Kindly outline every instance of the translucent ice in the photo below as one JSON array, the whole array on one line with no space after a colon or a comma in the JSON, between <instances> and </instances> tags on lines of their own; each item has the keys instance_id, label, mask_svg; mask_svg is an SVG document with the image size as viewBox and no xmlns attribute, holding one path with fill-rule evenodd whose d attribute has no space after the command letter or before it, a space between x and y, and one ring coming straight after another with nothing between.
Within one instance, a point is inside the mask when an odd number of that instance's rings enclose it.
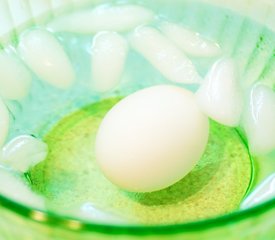
<instances>
[{"instance_id":1,"label":"translucent ice","mask_svg":"<svg viewBox=\"0 0 275 240\"><path fill-rule=\"evenodd\" d=\"M239 125L241 115L243 107L243 100L242 91L239 85L238 71L237 70L234 62L230 59L222 59L215 63L210 70L201 86L196 95L197 95L198 104L199 104L201 108L209 117L222 124L233 127Z\"/></svg>"},{"instance_id":2,"label":"translucent ice","mask_svg":"<svg viewBox=\"0 0 275 240\"><path fill-rule=\"evenodd\" d=\"M26 23L29 19L31 15L30 9L29 7L29 3L25 1L11 0L6 1L8 2L10 11L14 25L18 27L21 25Z\"/></svg>"},{"instance_id":3,"label":"translucent ice","mask_svg":"<svg viewBox=\"0 0 275 240\"><path fill-rule=\"evenodd\" d=\"M274 173L266 179L247 197L241 205L241 209L246 209L257 205L273 198L275 198L275 173Z\"/></svg>"},{"instance_id":4,"label":"translucent ice","mask_svg":"<svg viewBox=\"0 0 275 240\"><path fill-rule=\"evenodd\" d=\"M248 140L251 153L258 155L262 155L271 152L275 147L275 99L275 93L269 88L265 86L261 85L255 85L250 92L249 101L247 105L243 116L243 120L242 124L245 130Z\"/></svg>"},{"instance_id":5,"label":"translucent ice","mask_svg":"<svg viewBox=\"0 0 275 240\"><path fill-rule=\"evenodd\" d=\"M5 104L4 103L0 97L0 145L1 147L4 143L8 134L10 122L10 119L9 112Z\"/></svg>"},{"instance_id":6,"label":"translucent ice","mask_svg":"<svg viewBox=\"0 0 275 240\"><path fill-rule=\"evenodd\" d=\"M181 25L173 23L164 22L161 26L161 28L162 32L187 54L192 56L199 57L213 57L218 56L221 52L221 50L218 44L210 40L203 37L198 33L190 30L181 26Z\"/></svg>"},{"instance_id":7,"label":"translucent ice","mask_svg":"<svg viewBox=\"0 0 275 240\"><path fill-rule=\"evenodd\" d=\"M29 1L30 8L31 10L32 16L36 18L35 20L37 21L37 18L39 18L43 16L47 11L51 10L51 2L50 2L46 0L41 0L37 1Z\"/></svg>"},{"instance_id":8,"label":"translucent ice","mask_svg":"<svg viewBox=\"0 0 275 240\"><path fill-rule=\"evenodd\" d=\"M186 57L182 51L175 46L175 45L156 29L149 27L139 27L135 32L131 34L130 39L131 44L134 49L142 55L157 69L169 80L174 82L181 83L195 83L200 82L200 77L191 61Z\"/></svg>"},{"instance_id":9,"label":"translucent ice","mask_svg":"<svg viewBox=\"0 0 275 240\"><path fill-rule=\"evenodd\" d=\"M137 26L143 24L149 23L154 17L154 13L147 9L137 5L124 5L112 6L104 5L91 9L87 9L77 12L72 13L66 16L58 18L49 24L49 28L53 29L55 31L61 31L70 32L81 33L85 34L96 33L100 31L112 31L123 32L131 30Z\"/></svg>"},{"instance_id":10,"label":"translucent ice","mask_svg":"<svg viewBox=\"0 0 275 240\"><path fill-rule=\"evenodd\" d=\"M48 148L46 144L40 140L28 135L23 135L17 137L13 139L3 147L1 158L1 162L15 170L22 172L26 172L32 167L42 161L46 158L48 152Z\"/></svg>"},{"instance_id":11,"label":"translucent ice","mask_svg":"<svg viewBox=\"0 0 275 240\"><path fill-rule=\"evenodd\" d=\"M1 177L0 186L0 194L14 201L22 204L27 205L33 208L36 208L44 211L45 207L44 201L42 197L32 192L26 181L23 176L18 175L11 172L1 167L0 168L0 179Z\"/></svg>"},{"instance_id":12,"label":"translucent ice","mask_svg":"<svg viewBox=\"0 0 275 240\"><path fill-rule=\"evenodd\" d=\"M116 224L116 225L129 223L121 217L114 214L110 213L107 211L99 208L93 204L88 202L86 203L85 203L81 206L76 207L70 210L67 214L71 215L71 216L90 221L95 221L103 223Z\"/></svg>"},{"instance_id":13,"label":"translucent ice","mask_svg":"<svg viewBox=\"0 0 275 240\"><path fill-rule=\"evenodd\" d=\"M97 35L94 40L92 48L92 71L91 69L92 77L92 88L99 92L105 92L110 90L114 88L118 84L120 79L121 79L128 51L128 43L123 37L116 33L112 32L102 32Z\"/></svg>"},{"instance_id":14,"label":"translucent ice","mask_svg":"<svg viewBox=\"0 0 275 240\"><path fill-rule=\"evenodd\" d=\"M22 99L28 95L30 89L31 83L31 79L32 81L31 75L24 65L17 59L13 56L7 54L7 53L3 52L1 53L0 54L0 95L4 98L14 100L18 100Z\"/></svg>"},{"instance_id":15,"label":"translucent ice","mask_svg":"<svg viewBox=\"0 0 275 240\"><path fill-rule=\"evenodd\" d=\"M43 30L37 29L29 31L22 36L20 40L19 47L19 52L24 60L35 73L43 80L51 84L56 87L63 89L70 87L75 79L75 76L73 67L61 44L58 41L50 32Z\"/></svg>"},{"instance_id":16,"label":"translucent ice","mask_svg":"<svg viewBox=\"0 0 275 240\"><path fill-rule=\"evenodd\" d=\"M10 15L9 8L7 1L0 1L0 24L1 22L0 29L0 42L5 41L7 41L7 34L11 32L14 26L13 21Z\"/></svg>"}]
</instances>

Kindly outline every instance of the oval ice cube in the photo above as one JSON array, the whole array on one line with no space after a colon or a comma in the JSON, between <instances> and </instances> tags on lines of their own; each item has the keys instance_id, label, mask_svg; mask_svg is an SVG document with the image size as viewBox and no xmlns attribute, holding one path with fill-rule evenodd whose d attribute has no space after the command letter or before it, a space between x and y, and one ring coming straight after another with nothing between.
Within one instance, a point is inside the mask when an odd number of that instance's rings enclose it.
<instances>
[{"instance_id":1,"label":"oval ice cube","mask_svg":"<svg viewBox=\"0 0 275 240\"><path fill-rule=\"evenodd\" d=\"M29 1L29 5L31 10L32 15L37 23L39 23L39 19L43 16L47 14L46 13L52 10L51 2L47 0L41 0L37 1Z\"/></svg>"},{"instance_id":2,"label":"oval ice cube","mask_svg":"<svg viewBox=\"0 0 275 240\"><path fill-rule=\"evenodd\" d=\"M8 53L2 52L0 55L0 95L4 98L12 100L18 100L22 99L28 95L30 89L31 83L32 78L31 75L24 65L17 59L13 56L6 54Z\"/></svg>"},{"instance_id":3,"label":"oval ice cube","mask_svg":"<svg viewBox=\"0 0 275 240\"><path fill-rule=\"evenodd\" d=\"M25 61L34 72L43 80L49 83L58 88L65 89L71 86L75 79L75 75L73 67L61 44L57 40L50 32L44 30L36 29L27 32L21 37L18 49L20 54Z\"/></svg>"},{"instance_id":4,"label":"oval ice cube","mask_svg":"<svg viewBox=\"0 0 275 240\"><path fill-rule=\"evenodd\" d=\"M1 177L0 186L0 194L14 201L22 204L27 205L33 208L36 208L40 210L45 210L45 206L44 199L40 196L31 191L31 190L27 183L26 179L25 179L21 176L13 173L4 168L0 167L0 179Z\"/></svg>"},{"instance_id":5,"label":"oval ice cube","mask_svg":"<svg viewBox=\"0 0 275 240\"><path fill-rule=\"evenodd\" d=\"M269 200L273 198L275 198L275 173L274 173L266 179L249 195L244 201L241 205L241 209L246 209L252 207Z\"/></svg>"},{"instance_id":6,"label":"oval ice cube","mask_svg":"<svg viewBox=\"0 0 275 240\"><path fill-rule=\"evenodd\" d=\"M0 44L9 42L10 38L11 32L14 31L14 25L9 9L8 2L6 1L0 1L0 39Z\"/></svg>"},{"instance_id":7,"label":"oval ice cube","mask_svg":"<svg viewBox=\"0 0 275 240\"><path fill-rule=\"evenodd\" d=\"M80 205L73 206L68 209L69 208L63 209L65 210L58 208L62 211L61 214L65 214L67 216L78 217L76 218L82 219L88 221L94 221L107 224L106 223L119 225L128 223L129 225L129 220L127 221L123 218L113 213L109 212L106 210L102 209L95 205L89 202L87 202Z\"/></svg>"},{"instance_id":8,"label":"oval ice cube","mask_svg":"<svg viewBox=\"0 0 275 240\"><path fill-rule=\"evenodd\" d=\"M9 129L10 121L9 111L8 110L4 102L3 102L0 97L0 145L1 147L4 143L7 137Z\"/></svg>"},{"instance_id":9,"label":"oval ice cube","mask_svg":"<svg viewBox=\"0 0 275 240\"><path fill-rule=\"evenodd\" d=\"M213 41L209 40L210 39L205 38L198 33L190 30L181 26L181 25L173 23L171 23L165 22L161 24L161 31L180 48L187 54L192 56L199 57L215 57L221 54L221 50L219 45Z\"/></svg>"},{"instance_id":10,"label":"oval ice cube","mask_svg":"<svg viewBox=\"0 0 275 240\"><path fill-rule=\"evenodd\" d=\"M118 84L120 79L121 79L128 51L128 43L123 37L116 33L112 32L103 32L96 35L94 40L92 48L92 63L91 67L92 79L92 88L99 92L105 92L110 90L114 88Z\"/></svg>"},{"instance_id":11,"label":"oval ice cube","mask_svg":"<svg viewBox=\"0 0 275 240\"><path fill-rule=\"evenodd\" d=\"M82 10L77 12L71 13L63 17L58 18L52 21L48 26L51 29L55 31L61 31L78 33L87 34L96 33L100 31L112 31L123 32L131 30L139 25L148 23L153 20L154 14L152 11L141 6L135 5L120 5L114 6L104 5L95 8Z\"/></svg>"},{"instance_id":12,"label":"oval ice cube","mask_svg":"<svg viewBox=\"0 0 275 240\"><path fill-rule=\"evenodd\" d=\"M210 70L202 84L196 94L198 103L204 113L214 120L222 124L233 127L239 125L241 115L243 107L243 100L242 91L239 82L238 72L235 65L234 61L230 59L223 59L216 62Z\"/></svg>"},{"instance_id":13,"label":"oval ice cube","mask_svg":"<svg viewBox=\"0 0 275 240\"><path fill-rule=\"evenodd\" d=\"M14 26L19 27L24 24L26 24L32 21L30 9L29 5L30 4L26 1L10 0L6 1L8 2L10 11L8 12L11 14L14 25Z\"/></svg>"},{"instance_id":14,"label":"oval ice cube","mask_svg":"<svg viewBox=\"0 0 275 240\"><path fill-rule=\"evenodd\" d=\"M243 117L242 124L245 130L248 139L250 150L254 155L260 155L268 153L275 149L275 93L269 88L265 86L261 85L257 85L252 88L249 96L249 100L245 109Z\"/></svg>"},{"instance_id":15,"label":"oval ice cube","mask_svg":"<svg viewBox=\"0 0 275 240\"><path fill-rule=\"evenodd\" d=\"M63 7L64 8L67 4L68 6L68 1L66 0L51 0L51 4L52 8L53 9L55 10Z\"/></svg>"},{"instance_id":16,"label":"oval ice cube","mask_svg":"<svg viewBox=\"0 0 275 240\"><path fill-rule=\"evenodd\" d=\"M46 143L42 142L42 141L31 136L26 135L22 135L17 137L13 139L3 147L1 158L1 162L15 170L22 172L26 172L32 167L42 161L46 158L48 152L48 148Z\"/></svg>"},{"instance_id":17,"label":"oval ice cube","mask_svg":"<svg viewBox=\"0 0 275 240\"><path fill-rule=\"evenodd\" d=\"M153 28L149 27L139 27L130 36L130 42L133 48L142 55L157 69L169 80L174 82L181 83L198 83L201 79L191 61L186 57L184 53L179 49L169 40L157 30Z\"/></svg>"}]
</instances>

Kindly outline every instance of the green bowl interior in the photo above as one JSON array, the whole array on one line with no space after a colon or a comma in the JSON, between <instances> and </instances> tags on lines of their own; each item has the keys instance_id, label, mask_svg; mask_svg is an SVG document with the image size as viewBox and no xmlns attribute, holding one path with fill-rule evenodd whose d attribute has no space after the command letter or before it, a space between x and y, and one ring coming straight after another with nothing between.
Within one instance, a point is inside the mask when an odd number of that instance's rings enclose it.
<instances>
[{"instance_id":1,"label":"green bowl interior","mask_svg":"<svg viewBox=\"0 0 275 240\"><path fill-rule=\"evenodd\" d=\"M87 78L90 74L89 53L89 45L93 36L77 36L66 33L55 33L59 40L64 43L64 47L68 54L75 68L77 75L77 83L70 89L65 91L54 88L42 82L34 75L30 94L24 101L6 101L13 118L8 140L20 134L31 134L43 138L48 131L55 125L58 120L82 107L109 97L127 95L139 89L161 83L167 83L167 80L141 58L134 53L130 53L128 59L131 63L124 74L122 82L117 90L103 95L90 91L88 87ZM265 26L247 17L239 15L230 10L194 1L174 1L172 5L170 1L162 1L161 5L153 1L128 1L132 2L138 2L156 11L163 17L178 22L199 32L205 36L215 40L221 45L225 55L232 56L237 62L241 70L243 88L248 88L252 83L261 82L275 90L274 74L275 70L275 33ZM247 210L242 210L212 219L183 224L159 226L116 226L94 223L59 215L55 213L36 210L10 200L4 196L0 195L0 203L8 209L27 218L34 218L38 213L42 222L51 225L72 228L73 223L78 223L79 228L113 234L130 232L140 235L149 234L156 231L166 233L189 231L197 231L244 220L253 216L259 215L275 207L275 198L269 201ZM19 39L19 34L26 28L39 26L53 17L54 13L44 14L36 23L32 20L11 33L8 42L2 44L3 49L10 41L15 49ZM201 75L205 74L215 59L206 60L192 59ZM74 43L76 38L81 42L80 47L76 49ZM59 12L73 11L73 7L68 7ZM187 86L192 89L196 86ZM139 71L142 67L145 71Z\"/></svg>"}]
</instances>

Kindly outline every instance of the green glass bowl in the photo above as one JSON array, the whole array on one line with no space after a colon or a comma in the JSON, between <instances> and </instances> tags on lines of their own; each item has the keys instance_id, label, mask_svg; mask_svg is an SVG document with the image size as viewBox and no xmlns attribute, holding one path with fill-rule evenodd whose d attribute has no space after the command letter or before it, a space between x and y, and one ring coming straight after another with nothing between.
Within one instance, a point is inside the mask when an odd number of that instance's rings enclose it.
<instances>
[{"instance_id":1,"label":"green glass bowl","mask_svg":"<svg viewBox=\"0 0 275 240\"><path fill-rule=\"evenodd\" d=\"M61 240L110 239L114 238L119 239L166 239L229 239L270 240L275 239L275 198L269 201L247 210L242 210L216 218L182 224L157 226L123 226L107 225L87 222L33 209L13 201L0 194L0 239L41 240L52 239ZM146 4L150 6L161 5L165 9L174 4L180 4L186 8L179 8L178 11L184 11L188 10L190 27L197 29L220 41L228 53L232 54L246 70L244 75L248 85L258 79L273 88L275 84L275 64L274 56L275 38L271 31L275 31L275 5L270 1L222 0L218 1L212 0L199 1L177 0L156 0ZM15 118L14 125L33 131L38 135L43 135L43 132L36 130L35 125L46 118L51 120L49 126L61 117L83 105L92 101L100 99L104 96L91 95L89 99L82 98L75 102L76 96L89 94L77 87L70 92L64 94L53 88L46 89L38 84L34 84L31 96L25 101L20 103L16 102L10 103ZM17 44L18 35L25 29L32 26L39 25L64 12L73 10L91 3L106 2L98 0L66 1L49 0L39 1L34 0L10 1L6 0L0 2L0 47L2 48L10 43ZM223 14L225 11L211 11L207 4L216 4L220 7L229 9L237 14L237 19L229 14ZM258 22L255 26L251 27L249 18L253 18ZM40 109L36 116L32 115L34 109ZM71 106L61 112L62 106ZM19 133L14 131L10 133L10 137ZM45 98L50 99L45 103ZM51 109L56 109L55 113Z\"/></svg>"}]
</instances>

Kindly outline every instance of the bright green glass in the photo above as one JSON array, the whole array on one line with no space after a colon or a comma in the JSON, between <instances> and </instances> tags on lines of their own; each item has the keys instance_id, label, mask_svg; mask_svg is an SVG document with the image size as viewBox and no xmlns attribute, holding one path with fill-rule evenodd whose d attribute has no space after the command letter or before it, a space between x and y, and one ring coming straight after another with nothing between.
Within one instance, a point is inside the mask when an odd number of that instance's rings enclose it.
<instances>
[{"instance_id":1,"label":"bright green glass","mask_svg":"<svg viewBox=\"0 0 275 240\"><path fill-rule=\"evenodd\" d=\"M119 239L162 239L240 239L271 240L275 238L275 198L249 210L235 212L217 218L183 224L159 226L117 226L87 223L76 219L70 219L53 213L37 211L11 201L4 196L0 196L0 239L28 239L41 240L52 239L61 240L110 239L114 238ZM270 20L268 13L272 15L272 5L266 12L266 16L260 14L263 9L251 8L253 0L246 5L246 1L238 1L234 3L240 6L240 11L255 17L259 20L269 19L266 25L257 23L248 18L228 10L215 7L204 3L184 0L144 1L146 5L164 14L169 15L171 19L179 21L205 35L217 40L221 45L227 54L233 55L242 70L244 85L248 85L258 80L273 88L275 84L274 76L275 72L275 34L266 26L270 26ZM88 57L79 52L73 52L73 46L67 45L65 49L74 55L73 63L76 67L79 80L78 85L69 91L63 92L35 81L32 87L31 96L24 101L19 103L15 102L10 103L10 108L15 118L10 134L10 138L21 133L30 132L42 137L60 118L73 111L92 102L98 101L109 96L101 96L95 93L91 94L87 89L85 82L88 73L85 65L79 67L77 63ZM15 28L8 34L1 38L2 47L10 42L16 44L18 34L26 28L44 22L56 15L73 10L76 5L81 5L82 1L69 2L55 11L50 10L45 12L41 17L33 19ZM133 90L161 82L150 77L156 74L151 68L143 72L151 72L148 77L137 71L130 85L125 84L117 94L128 94ZM199 60L195 63L200 66L199 70L203 75L206 71L210 63ZM136 59L132 71L143 64L142 60L131 54L130 58ZM275 170L275 166L272 162L269 168ZM81 40L85 43L87 39L85 37ZM100 1L83 1L84 2L98 2ZM60 38L67 37L60 34ZM37 115L32 113L37 110ZM260 180L256 178L255 183Z\"/></svg>"}]
</instances>

